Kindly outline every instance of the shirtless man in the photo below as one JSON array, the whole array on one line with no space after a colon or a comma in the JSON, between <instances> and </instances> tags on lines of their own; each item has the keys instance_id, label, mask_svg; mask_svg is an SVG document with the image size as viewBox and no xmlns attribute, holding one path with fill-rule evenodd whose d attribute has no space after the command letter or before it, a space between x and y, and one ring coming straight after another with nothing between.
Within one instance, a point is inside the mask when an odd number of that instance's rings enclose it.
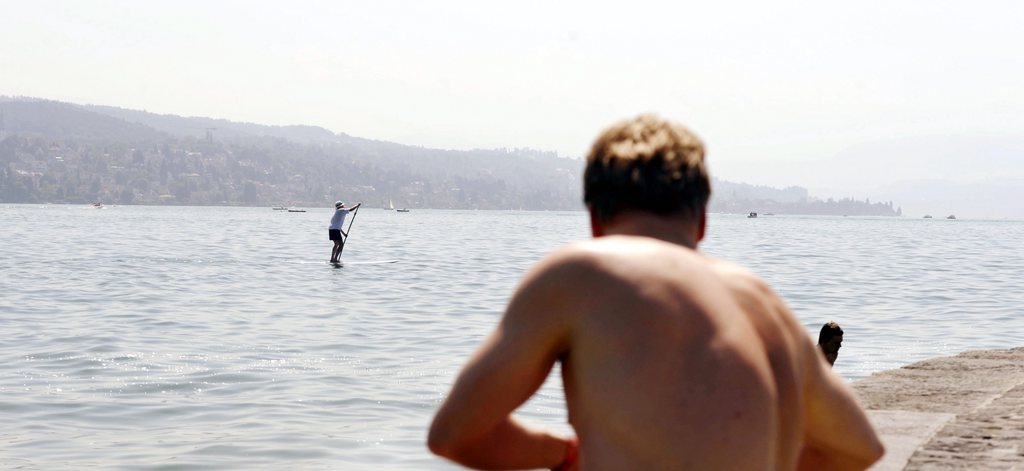
<instances>
[{"instance_id":1,"label":"shirtless man","mask_svg":"<svg viewBox=\"0 0 1024 471\"><path fill-rule=\"evenodd\" d=\"M499 325L465 366L430 427L428 445L433 452L469 467L484 469L548 468L566 470L686 469L715 470L865 469L882 455L882 446L848 386L831 372L809 336L780 298L759 278L743 268L702 255L695 248L704 235L710 185L701 140L681 126L647 115L611 127L596 140L586 162L584 190L594 239L562 247L538 263L520 283ZM510 415L543 384L555 363L560 361L569 419L578 437L562 437L525 425Z\"/></svg>"},{"instance_id":2,"label":"shirtless man","mask_svg":"<svg viewBox=\"0 0 1024 471\"><path fill-rule=\"evenodd\" d=\"M838 353L841 348L843 340L843 329L835 322L831 321L823 325L819 333L818 341L818 345L829 364L833 366L837 359Z\"/></svg>"}]
</instances>

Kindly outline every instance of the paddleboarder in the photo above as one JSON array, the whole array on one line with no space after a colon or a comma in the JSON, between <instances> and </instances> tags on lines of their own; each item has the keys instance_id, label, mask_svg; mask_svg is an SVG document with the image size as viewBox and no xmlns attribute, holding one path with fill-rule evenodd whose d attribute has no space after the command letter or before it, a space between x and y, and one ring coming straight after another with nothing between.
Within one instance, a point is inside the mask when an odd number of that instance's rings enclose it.
<instances>
[{"instance_id":1,"label":"paddleboarder","mask_svg":"<svg viewBox=\"0 0 1024 471\"><path fill-rule=\"evenodd\" d=\"M336 201L335 206L336 210L331 219L329 229L329 239L334 242L331 256L330 263L340 263L340 256L346 239L348 234L342 230L345 219L349 212L357 210L362 204L358 203L354 206L350 208L346 207L343 201Z\"/></svg>"}]
</instances>

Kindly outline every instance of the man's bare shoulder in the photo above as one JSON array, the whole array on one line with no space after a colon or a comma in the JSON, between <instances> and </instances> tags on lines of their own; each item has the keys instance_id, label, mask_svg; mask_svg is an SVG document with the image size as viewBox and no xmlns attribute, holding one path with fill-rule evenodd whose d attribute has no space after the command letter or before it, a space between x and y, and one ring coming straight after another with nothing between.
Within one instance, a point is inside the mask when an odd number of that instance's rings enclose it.
<instances>
[{"instance_id":1,"label":"man's bare shoulder","mask_svg":"<svg viewBox=\"0 0 1024 471\"><path fill-rule=\"evenodd\" d=\"M562 331L575 323L580 317L594 310L603 300L594 293L609 293L608 287L615 285L614 276L609 268L612 264L607 259L607 254L590 244L581 242L565 245L550 253L531 267L520 281L505 312L503 324L510 328L517 326L542 326L549 331Z\"/></svg>"},{"instance_id":2,"label":"man's bare shoulder","mask_svg":"<svg viewBox=\"0 0 1024 471\"><path fill-rule=\"evenodd\" d=\"M638 269L656 269L671 261L676 268L687 266L702 266L706 264L705 258L693 250L684 247L647 237L627 236L606 236L568 244L559 248L540 261L534 268L543 271L556 271L567 274L584 275L592 275L615 278Z\"/></svg>"},{"instance_id":3,"label":"man's bare shoulder","mask_svg":"<svg viewBox=\"0 0 1024 471\"><path fill-rule=\"evenodd\" d=\"M803 333L802 328L796 318L782 299L766 281L748 269L738 264L723 260L707 257L711 268L736 297L737 301L744 307L748 314L755 315L755 319L761 316L768 316L781 322L789 330L794 333Z\"/></svg>"},{"instance_id":4,"label":"man's bare shoulder","mask_svg":"<svg viewBox=\"0 0 1024 471\"><path fill-rule=\"evenodd\" d=\"M543 259L531 270L533 276L555 277L562 281L585 281L596 282L601 279L612 281L640 269L656 270L670 264L673 273L679 274L678 270L697 270L711 273L736 294L759 297L774 304L779 298L766 281L748 269L738 264L708 256L694 250L644 237L610 236L567 244L556 250Z\"/></svg>"},{"instance_id":5,"label":"man's bare shoulder","mask_svg":"<svg viewBox=\"0 0 1024 471\"><path fill-rule=\"evenodd\" d=\"M637 251L638 243L622 237L602 237L567 244L558 248L542 259L534 268L549 269L567 267L582 269L599 269L609 263L626 256L628 252Z\"/></svg>"},{"instance_id":6,"label":"man's bare shoulder","mask_svg":"<svg viewBox=\"0 0 1024 471\"><path fill-rule=\"evenodd\" d=\"M602 250L589 241L575 242L561 246L539 260L528 270L521 282L520 288L549 286L553 283L579 282L595 276L605 272L610 254Z\"/></svg>"},{"instance_id":7,"label":"man's bare shoulder","mask_svg":"<svg viewBox=\"0 0 1024 471\"><path fill-rule=\"evenodd\" d=\"M559 247L538 261L527 274L527 278L534 276L540 276L549 277L554 276L561 277L573 275L579 275L591 271L599 270L602 263L603 256L586 242L575 242Z\"/></svg>"},{"instance_id":8,"label":"man's bare shoulder","mask_svg":"<svg viewBox=\"0 0 1024 471\"><path fill-rule=\"evenodd\" d=\"M567 244L555 250L535 264L522 280L521 288L547 288L561 287L562 296L571 296L574 292L566 291L566 287L600 289L604 286L616 286L629 285L636 282L635 277L640 274L664 273L666 260L675 260L674 266L687 265L704 265L703 257L692 250L644 237L616 236L608 236ZM575 291L582 296L588 296L587 291Z\"/></svg>"},{"instance_id":9,"label":"man's bare shoulder","mask_svg":"<svg viewBox=\"0 0 1024 471\"><path fill-rule=\"evenodd\" d=\"M594 283L611 275L611 267L615 266L614 260L622 256L606 244L599 243L595 240L588 240L565 245L555 250L540 260L532 267L524 278L524 285L540 283L544 285Z\"/></svg>"},{"instance_id":10,"label":"man's bare shoulder","mask_svg":"<svg viewBox=\"0 0 1024 471\"><path fill-rule=\"evenodd\" d=\"M707 256L708 264L713 271L720 276L725 283L732 288L764 295L776 296L768 284L760 277L745 267L735 263Z\"/></svg>"}]
</instances>

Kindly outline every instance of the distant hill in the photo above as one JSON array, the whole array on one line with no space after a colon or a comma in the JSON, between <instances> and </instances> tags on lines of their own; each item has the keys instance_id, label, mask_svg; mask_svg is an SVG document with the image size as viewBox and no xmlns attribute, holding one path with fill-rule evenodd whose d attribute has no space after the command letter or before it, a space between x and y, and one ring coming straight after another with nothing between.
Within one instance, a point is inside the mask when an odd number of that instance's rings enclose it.
<instances>
[{"instance_id":1,"label":"distant hill","mask_svg":"<svg viewBox=\"0 0 1024 471\"><path fill-rule=\"evenodd\" d=\"M72 139L93 141L148 142L155 142L165 139L166 135L151 127L138 123L94 113L78 105L42 100L28 100L24 101L0 101L0 108L3 112L2 122L0 128L11 134L33 135L53 139Z\"/></svg>"},{"instance_id":2,"label":"distant hill","mask_svg":"<svg viewBox=\"0 0 1024 471\"><path fill-rule=\"evenodd\" d=\"M205 118L189 118L100 106L82 106L43 100L0 98L0 201L82 203L96 201L124 204L329 205L338 198L365 202L371 206L381 206L391 200L398 207L489 209L580 209L580 162L548 152L520 149L458 151L431 149L353 137L310 126L268 126Z\"/></svg>"},{"instance_id":3,"label":"distant hill","mask_svg":"<svg viewBox=\"0 0 1024 471\"><path fill-rule=\"evenodd\" d=\"M270 137L284 139L303 144L330 143L338 141L338 136L326 129L320 127L299 125L289 126L271 126L200 117L184 117L173 115L156 114L143 111L96 105L82 105L84 109L128 122L137 123L173 136L186 137L205 138L207 131L212 132L218 139L232 141L256 137Z\"/></svg>"},{"instance_id":4,"label":"distant hill","mask_svg":"<svg viewBox=\"0 0 1024 471\"><path fill-rule=\"evenodd\" d=\"M21 202L153 204L281 205L328 206L338 198L365 202L370 206L381 206L390 201L399 207L479 209L527 209L582 210L581 160L559 157L556 153L527 149L499 149L460 151L425 148L350 136L314 126L271 126L201 117L185 117L96 105L77 105L37 99L0 97L0 202ZM715 180L710 210L721 212L771 212L797 214L849 214L898 215L891 205L850 200L822 201L809 196L804 188L777 189Z\"/></svg>"}]
</instances>

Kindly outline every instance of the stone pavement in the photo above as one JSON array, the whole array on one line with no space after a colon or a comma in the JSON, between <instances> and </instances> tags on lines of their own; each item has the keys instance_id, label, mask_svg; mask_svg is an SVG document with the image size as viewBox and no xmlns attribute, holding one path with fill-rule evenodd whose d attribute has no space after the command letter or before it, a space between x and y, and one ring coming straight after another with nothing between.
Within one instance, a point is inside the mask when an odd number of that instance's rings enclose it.
<instances>
[{"instance_id":1,"label":"stone pavement","mask_svg":"<svg viewBox=\"0 0 1024 471\"><path fill-rule=\"evenodd\" d=\"M897 369L878 373L854 383L853 387L886 445L887 455L871 469L880 471L905 470L1024 470L1024 347L1005 350L969 351L956 356L930 359Z\"/></svg>"}]
</instances>

